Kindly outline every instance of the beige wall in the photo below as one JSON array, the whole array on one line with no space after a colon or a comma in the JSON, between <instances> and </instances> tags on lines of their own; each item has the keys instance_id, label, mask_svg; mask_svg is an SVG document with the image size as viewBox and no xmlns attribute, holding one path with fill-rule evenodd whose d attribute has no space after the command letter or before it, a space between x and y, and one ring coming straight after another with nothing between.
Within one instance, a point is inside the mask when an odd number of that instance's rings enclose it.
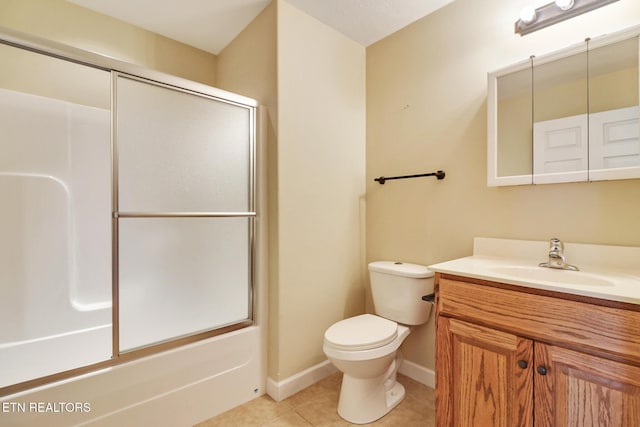
<instances>
[{"instance_id":1,"label":"beige wall","mask_svg":"<svg viewBox=\"0 0 640 427\"><path fill-rule=\"evenodd\" d=\"M257 298L268 298L269 316L273 321L269 322L268 345L268 367L278 366L279 323L278 318L279 306L278 277L278 168L277 113L278 109L277 88L277 2L271 2L231 43L220 52L217 63L217 87L257 99L260 105L267 108L268 116L266 145L267 161L267 181L268 228L269 232L268 245L269 280L271 287L267 295L258 295ZM264 215L260 215L258 219L259 226L263 224Z\"/></svg>"},{"instance_id":2,"label":"beige wall","mask_svg":"<svg viewBox=\"0 0 640 427\"><path fill-rule=\"evenodd\" d=\"M106 71L93 68L6 45L0 45L0 57L4 63L0 68L0 87L7 89L61 100L78 104L90 106L109 110L111 102L111 74Z\"/></svg>"},{"instance_id":3,"label":"beige wall","mask_svg":"<svg viewBox=\"0 0 640 427\"><path fill-rule=\"evenodd\" d=\"M93 52L113 57L117 59L213 86L215 82L216 56L112 18L75 5L64 0L0 0L0 25L5 27Z\"/></svg>"},{"instance_id":4,"label":"beige wall","mask_svg":"<svg viewBox=\"0 0 640 427\"><path fill-rule=\"evenodd\" d=\"M277 323L277 342L275 365L269 366L269 376L277 380L288 377L325 360L322 348L324 330L334 322L364 311L364 295L362 271L362 240L364 229L360 200L365 190L365 48L281 0L278 4L278 247L278 284L271 283L271 290L277 292L277 315L270 320Z\"/></svg>"},{"instance_id":5,"label":"beige wall","mask_svg":"<svg viewBox=\"0 0 640 427\"><path fill-rule=\"evenodd\" d=\"M526 59L532 54L543 54L581 41L586 37L613 31L640 23L640 2L622 1L523 37L513 34L513 24L526 0L457 0L446 7L367 48L367 260L393 259L429 264L471 254L473 236L544 240L556 236L566 241L640 246L640 180L490 188L486 187L486 111L487 73ZM433 320L427 325L412 332L404 346L406 358L426 367L434 367ZM444 169L448 175L442 182L429 178L390 182L382 186L371 181L375 176L427 172Z\"/></svg>"},{"instance_id":6,"label":"beige wall","mask_svg":"<svg viewBox=\"0 0 640 427\"><path fill-rule=\"evenodd\" d=\"M273 124L274 130L277 123L277 24L276 18L277 2L271 2L235 39L218 54L217 61L216 86L224 89L256 99L260 104L269 108L270 119Z\"/></svg>"},{"instance_id":7,"label":"beige wall","mask_svg":"<svg viewBox=\"0 0 640 427\"><path fill-rule=\"evenodd\" d=\"M284 1L274 1L218 56L217 84L221 88L255 98L269 109L268 172L269 186L269 313L268 376L277 382L327 359L322 351L323 333L332 323L364 311L364 278L362 271L364 251L364 219L361 204L365 189L365 49Z\"/></svg>"}]
</instances>

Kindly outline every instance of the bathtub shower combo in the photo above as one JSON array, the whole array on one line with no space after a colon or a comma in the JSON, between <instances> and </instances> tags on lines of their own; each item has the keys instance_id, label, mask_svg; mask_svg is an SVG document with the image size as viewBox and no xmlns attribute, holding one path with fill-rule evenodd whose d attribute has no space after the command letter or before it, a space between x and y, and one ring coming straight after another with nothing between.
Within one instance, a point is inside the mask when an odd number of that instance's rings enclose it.
<instances>
[{"instance_id":1,"label":"bathtub shower combo","mask_svg":"<svg viewBox=\"0 0 640 427\"><path fill-rule=\"evenodd\" d=\"M241 330L255 328L253 290L255 271L256 198L255 193L255 137L256 103L248 98L72 49L5 33L0 49L3 65L0 71L0 343L0 396L10 395L95 370L117 371L122 362L157 354L159 350L191 348L203 339L224 341L224 334L238 334Z\"/></svg>"}]
</instances>

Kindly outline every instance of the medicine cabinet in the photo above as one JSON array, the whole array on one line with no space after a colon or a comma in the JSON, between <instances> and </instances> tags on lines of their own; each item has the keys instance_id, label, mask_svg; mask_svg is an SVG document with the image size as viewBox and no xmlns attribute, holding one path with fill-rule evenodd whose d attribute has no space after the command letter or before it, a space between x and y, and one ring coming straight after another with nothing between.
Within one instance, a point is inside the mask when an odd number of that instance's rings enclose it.
<instances>
[{"instance_id":1,"label":"medicine cabinet","mask_svg":"<svg viewBox=\"0 0 640 427\"><path fill-rule=\"evenodd\" d=\"M527 60L488 74L488 186L495 186L573 182L640 178L639 36L640 26L622 32L586 40L578 45L542 56L532 56Z\"/></svg>"}]
</instances>

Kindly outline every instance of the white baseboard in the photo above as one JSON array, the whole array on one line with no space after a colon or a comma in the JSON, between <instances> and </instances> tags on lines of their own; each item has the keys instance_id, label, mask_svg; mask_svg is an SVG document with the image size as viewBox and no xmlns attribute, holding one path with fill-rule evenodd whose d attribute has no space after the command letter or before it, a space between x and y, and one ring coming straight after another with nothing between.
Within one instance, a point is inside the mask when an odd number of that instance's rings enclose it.
<instances>
[{"instance_id":1,"label":"white baseboard","mask_svg":"<svg viewBox=\"0 0 640 427\"><path fill-rule=\"evenodd\" d=\"M435 372L432 370L424 367L408 360L404 360L400 367L399 372L404 375L433 389L435 389Z\"/></svg>"},{"instance_id":2,"label":"white baseboard","mask_svg":"<svg viewBox=\"0 0 640 427\"><path fill-rule=\"evenodd\" d=\"M278 382L271 378L267 378L267 394L276 401L281 401L327 377L337 372L337 369L327 360ZM431 388L435 388L435 372L429 369L410 361L404 360L399 370L400 373Z\"/></svg>"},{"instance_id":3,"label":"white baseboard","mask_svg":"<svg viewBox=\"0 0 640 427\"><path fill-rule=\"evenodd\" d=\"M294 394L337 372L337 369L327 360L322 362L281 381L277 382L271 378L267 378L267 394L276 401L281 401Z\"/></svg>"}]
</instances>

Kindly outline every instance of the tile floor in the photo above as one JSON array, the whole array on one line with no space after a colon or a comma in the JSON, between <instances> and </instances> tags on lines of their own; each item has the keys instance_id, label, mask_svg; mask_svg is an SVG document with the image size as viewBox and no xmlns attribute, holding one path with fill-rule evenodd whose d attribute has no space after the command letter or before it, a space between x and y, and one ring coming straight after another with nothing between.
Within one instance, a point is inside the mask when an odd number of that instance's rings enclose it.
<instances>
[{"instance_id":1,"label":"tile floor","mask_svg":"<svg viewBox=\"0 0 640 427\"><path fill-rule=\"evenodd\" d=\"M342 419L337 413L337 406L341 382L342 374L336 373L280 402L276 402L266 395L198 424L194 427L297 427L314 426L337 427L354 425ZM397 407L384 417L368 425L398 427L420 426L429 427L435 426L435 391L403 375L398 375L398 381L405 386L406 394L405 398Z\"/></svg>"}]
</instances>

